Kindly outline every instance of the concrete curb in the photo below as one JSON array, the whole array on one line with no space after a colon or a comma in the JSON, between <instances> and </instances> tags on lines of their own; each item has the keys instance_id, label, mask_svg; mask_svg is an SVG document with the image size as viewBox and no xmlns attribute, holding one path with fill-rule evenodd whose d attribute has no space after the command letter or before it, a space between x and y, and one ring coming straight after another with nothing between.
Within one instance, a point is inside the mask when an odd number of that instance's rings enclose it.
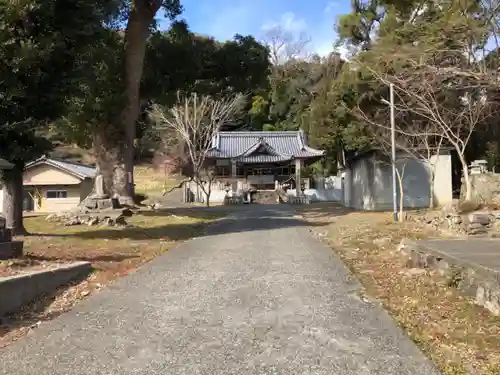
<instances>
[{"instance_id":1,"label":"concrete curb","mask_svg":"<svg viewBox=\"0 0 500 375\"><path fill-rule=\"evenodd\" d=\"M453 256L429 246L422 244L417 241L407 240L403 240L397 249L410 257L410 262L412 267L437 269L453 278L453 282L457 288L466 295L475 298L475 303L485 308L497 316L500 316L500 273L475 263Z\"/></svg>"},{"instance_id":2,"label":"concrete curb","mask_svg":"<svg viewBox=\"0 0 500 375\"><path fill-rule=\"evenodd\" d=\"M86 277L92 270L90 262L75 262L70 264L64 264L52 269L36 271L30 273L0 278L0 315L13 312L42 295L50 293L59 287L73 280Z\"/></svg>"}]
</instances>

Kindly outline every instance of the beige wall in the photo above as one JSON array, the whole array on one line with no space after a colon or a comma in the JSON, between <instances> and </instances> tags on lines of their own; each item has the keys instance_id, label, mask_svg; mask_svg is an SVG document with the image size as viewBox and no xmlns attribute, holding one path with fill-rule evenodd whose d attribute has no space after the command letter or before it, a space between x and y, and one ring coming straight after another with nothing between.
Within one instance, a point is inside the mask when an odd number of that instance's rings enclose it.
<instances>
[{"instance_id":1,"label":"beige wall","mask_svg":"<svg viewBox=\"0 0 500 375\"><path fill-rule=\"evenodd\" d=\"M40 208L35 203L35 212L58 212L68 210L74 208L79 204L81 200L80 185L53 185L51 186L37 186L37 191L41 194L42 198L42 203ZM67 198L47 198L47 192L55 190L66 191L67 193Z\"/></svg>"},{"instance_id":2,"label":"beige wall","mask_svg":"<svg viewBox=\"0 0 500 375\"><path fill-rule=\"evenodd\" d=\"M47 165L40 165L29 169L24 172L23 176L24 184L25 186L34 185L73 185L80 184L81 180L71 175L59 170L54 167Z\"/></svg>"},{"instance_id":3,"label":"beige wall","mask_svg":"<svg viewBox=\"0 0 500 375\"><path fill-rule=\"evenodd\" d=\"M45 165L41 165L24 172L24 182L25 190L30 191L35 198L34 209L35 212L58 212L68 210L74 208L91 193L93 186L93 179L87 179L82 181L53 167ZM67 198L47 198L47 191L62 190L67 192ZM4 191L0 187L0 212L3 212L3 199Z\"/></svg>"}]
</instances>

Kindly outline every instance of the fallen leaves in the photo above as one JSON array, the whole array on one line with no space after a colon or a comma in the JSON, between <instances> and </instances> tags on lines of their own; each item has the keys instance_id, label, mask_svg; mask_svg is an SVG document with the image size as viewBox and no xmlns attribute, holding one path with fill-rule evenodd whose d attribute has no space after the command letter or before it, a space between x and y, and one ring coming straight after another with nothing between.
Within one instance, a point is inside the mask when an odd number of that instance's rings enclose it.
<instances>
[{"instance_id":1,"label":"fallen leaves","mask_svg":"<svg viewBox=\"0 0 500 375\"><path fill-rule=\"evenodd\" d=\"M448 286L445 278L437 272L425 270L415 270L406 268L406 259L395 250L402 238L421 239L434 234L417 222L393 223L387 213L361 212L353 212L334 204L329 204L324 207L299 207L303 216L314 223L327 222L327 226L315 228L322 233L328 232L328 240L347 265L358 277L370 295L378 299L391 314L395 321L405 329L409 335L429 356L440 367L444 374L453 375L463 374L500 375L500 318L492 315L486 310L473 304L473 301ZM342 216L342 220L335 220L338 216Z\"/></svg>"},{"instance_id":2,"label":"fallen leaves","mask_svg":"<svg viewBox=\"0 0 500 375\"><path fill-rule=\"evenodd\" d=\"M23 336L39 326L67 311L84 299L114 280L136 271L138 267L164 253L176 242L191 238L201 233L206 223L221 217L223 214L197 212L191 208L190 215L172 215L161 211L131 217L130 222L135 227L124 230L113 228L95 228L86 226L64 227L40 217L29 218L24 221L29 232L41 234L24 237L26 255L24 258L0 262L0 277L7 276L38 269L55 266L59 263L81 260L89 261L96 271L83 281L62 287L50 295L44 296L14 314L0 318L0 348Z\"/></svg>"}]
</instances>

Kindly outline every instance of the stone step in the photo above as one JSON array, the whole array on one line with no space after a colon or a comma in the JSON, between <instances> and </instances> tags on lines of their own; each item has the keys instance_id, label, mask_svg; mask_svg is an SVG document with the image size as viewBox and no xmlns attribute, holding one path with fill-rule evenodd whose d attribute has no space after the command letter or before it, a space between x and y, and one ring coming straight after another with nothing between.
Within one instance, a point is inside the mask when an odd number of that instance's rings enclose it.
<instances>
[{"instance_id":1,"label":"stone step","mask_svg":"<svg viewBox=\"0 0 500 375\"><path fill-rule=\"evenodd\" d=\"M253 196L253 203L264 204L276 204L278 201L278 197L275 191L257 191Z\"/></svg>"}]
</instances>

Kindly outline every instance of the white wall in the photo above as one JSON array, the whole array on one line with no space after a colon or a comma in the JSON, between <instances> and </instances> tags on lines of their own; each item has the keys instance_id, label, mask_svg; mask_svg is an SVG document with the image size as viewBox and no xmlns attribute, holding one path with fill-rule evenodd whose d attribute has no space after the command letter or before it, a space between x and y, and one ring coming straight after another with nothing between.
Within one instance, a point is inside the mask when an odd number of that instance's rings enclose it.
<instances>
[{"instance_id":1,"label":"white wall","mask_svg":"<svg viewBox=\"0 0 500 375\"><path fill-rule=\"evenodd\" d=\"M342 199L341 178L336 176L328 177L326 187L333 186L339 186L339 188L327 188L307 189L303 192L312 202L323 201L339 201ZM226 191L213 187L210 197L210 202L217 203L223 203L226 195ZM187 184L186 188L191 190L194 195L198 194L201 202L205 202L205 195L202 190L194 184ZM286 191L288 196L296 196L296 189L291 189ZM228 195L232 196L233 192L230 189Z\"/></svg>"},{"instance_id":2,"label":"white wall","mask_svg":"<svg viewBox=\"0 0 500 375\"><path fill-rule=\"evenodd\" d=\"M367 210L391 210L393 206L392 171L391 165L373 156L355 161L345 174L343 194L345 205L358 209ZM405 208L413 208L428 207L430 192L430 167L426 162L413 159L403 159L400 154L396 164L403 178L403 204ZM447 154L437 156L431 159L431 163L435 163L435 169L434 194L436 203L443 205L452 201L451 173L451 156ZM397 201L399 206L400 189L398 184L397 189Z\"/></svg>"},{"instance_id":3,"label":"white wall","mask_svg":"<svg viewBox=\"0 0 500 375\"><path fill-rule=\"evenodd\" d=\"M3 188L0 188L0 213L3 213L3 202L4 192Z\"/></svg>"},{"instance_id":4,"label":"white wall","mask_svg":"<svg viewBox=\"0 0 500 375\"><path fill-rule=\"evenodd\" d=\"M304 195L308 197L311 202L330 201L341 201L342 197L342 193L341 189L304 189ZM297 195L295 189L287 190L287 195L296 197Z\"/></svg>"}]
</instances>

